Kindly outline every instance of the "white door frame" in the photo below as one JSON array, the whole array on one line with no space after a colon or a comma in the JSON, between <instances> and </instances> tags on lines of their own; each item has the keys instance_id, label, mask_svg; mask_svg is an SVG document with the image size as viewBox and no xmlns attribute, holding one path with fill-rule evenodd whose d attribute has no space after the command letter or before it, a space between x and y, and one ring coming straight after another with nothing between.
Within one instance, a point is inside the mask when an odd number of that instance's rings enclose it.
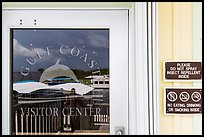
<instances>
[{"instance_id":1,"label":"white door frame","mask_svg":"<svg viewBox=\"0 0 204 137\"><path fill-rule=\"evenodd\" d=\"M157 12L157 2L135 2L134 7L130 9L130 37L129 62L130 70L129 77L130 75L129 86L130 90L129 91L129 109L129 116L131 120L129 120L129 134L140 135L159 135L159 101L158 78L158 70L157 33L157 17L158 19Z\"/></svg>"},{"instance_id":2,"label":"white door frame","mask_svg":"<svg viewBox=\"0 0 204 137\"><path fill-rule=\"evenodd\" d=\"M156 29L157 25L157 3L147 2L110 2L97 3L99 2L91 3L74 3L70 2L64 3L51 3L53 2L43 3L45 2L40 3L34 2L36 3L21 3L21 4L13 2L11 3L2 3L2 9L113 9L124 9L128 10L129 14L129 73L129 109L128 107L129 119L128 121L129 125L128 134L132 135L159 134L159 112L158 103L159 99L157 85L158 80L157 75L158 75L157 68L157 33ZM10 132L9 125L7 117L2 117L3 121L2 124L2 134L9 134ZM7 102L2 102L2 104L9 103ZM4 71L4 68L1 70ZM3 89L4 92L4 86Z\"/></svg>"}]
</instances>

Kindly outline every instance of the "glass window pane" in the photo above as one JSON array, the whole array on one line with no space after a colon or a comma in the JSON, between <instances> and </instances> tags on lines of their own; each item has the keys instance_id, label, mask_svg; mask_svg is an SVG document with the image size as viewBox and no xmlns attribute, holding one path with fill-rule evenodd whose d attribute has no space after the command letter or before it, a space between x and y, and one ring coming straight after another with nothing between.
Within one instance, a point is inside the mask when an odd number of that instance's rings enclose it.
<instances>
[{"instance_id":1,"label":"glass window pane","mask_svg":"<svg viewBox=\"0 0 204 137\"><path fill-rule=\"evenodd\" d=\"M66 133L76 133L80 132L93 133L109 133L110 116L109 109L109 86L105 85L109 80L109 29L57 29L29 28L23 29L21 28L11 29L12 33L12 42L11 46L13 53L13 62L12 66L13 72L12 78L13 82L13 98L12 117L13 121L12 126L12 132L25 134L30 133L55 133L59 132ZM103 85L97 86L98 82L97 79L103 79L98 83Z\"/></svg>"}]
</instances>

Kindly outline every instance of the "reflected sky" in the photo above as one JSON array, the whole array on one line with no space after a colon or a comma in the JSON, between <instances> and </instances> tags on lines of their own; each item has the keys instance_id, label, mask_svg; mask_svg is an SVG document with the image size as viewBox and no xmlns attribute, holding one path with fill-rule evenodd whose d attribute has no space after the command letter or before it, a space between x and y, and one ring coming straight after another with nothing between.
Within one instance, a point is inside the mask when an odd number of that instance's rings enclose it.
<instances>
[{"instance_id":1,"label":"reflected sky","mask_svg":"<svg viewBox=\"0 0 204 137\"><path fill-rule=\"evenodd\" d=\"M13 29L13 71L17 72L21 70L22 66L30 68L30 71L36 71L40 68L45 69L53 65L60 59L60 63L67 66L72 69L89 70L94 70L104 68L109 68L109 29L86 29L80 30L72 29L66 30L68 29L48 29Z\"/></svg>"}]
</instances>

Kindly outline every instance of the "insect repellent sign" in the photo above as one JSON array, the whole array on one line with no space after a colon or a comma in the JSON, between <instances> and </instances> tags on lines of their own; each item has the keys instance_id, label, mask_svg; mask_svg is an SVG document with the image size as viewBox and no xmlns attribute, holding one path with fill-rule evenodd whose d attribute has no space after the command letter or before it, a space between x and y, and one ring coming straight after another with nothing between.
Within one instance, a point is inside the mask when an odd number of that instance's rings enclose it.
<instances>
[{"instance_id":1,"label":"insect repellent sign","mask_svg":"<svg viewBox=\"0 0 204 137\"><path fill-rule=\"evenodd\" d=\"M165 108L165 114L202 114L202 88L165 88Z\"/></svg>"},{"instance_id":2,"label":"insect repellent sign","mask_svg":"<svg viewBox=\"0 0 204 137\"><path fill-rule=\"evenodd\" d=\"M192 81L197 80L201 80L202 78L202 69L201 62L192 61L178 62L168 61L164 63L164 77L166 81L176 80L183 81L187 81L191 80Z\"/></svg>"}]
</instances>

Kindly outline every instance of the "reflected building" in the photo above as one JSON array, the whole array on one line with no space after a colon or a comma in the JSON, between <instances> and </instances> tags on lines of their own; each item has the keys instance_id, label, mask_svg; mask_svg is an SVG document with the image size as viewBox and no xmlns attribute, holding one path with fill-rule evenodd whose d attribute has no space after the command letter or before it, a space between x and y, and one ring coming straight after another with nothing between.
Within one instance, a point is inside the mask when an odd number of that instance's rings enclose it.
<instances>
[{"instance_id":1,"label":"reflected building","mask_svg":"<svg viewBox=\"0 0 204 137\"><path fill-rule=\"evenodd\" d=\"M102 129L105 131L109 131L109 77L105 75L106 76L94 76L94 79L91 79L91 85L87 85L80 83L76 76L70 68L64 65L60 64L58 60L54 65L48 68L44 71L39 71L35 73L31 73L27 76L22 76L23 78L19 77L20 73L14 73L13 94L13 133L20 132L74 132L78 130L98 130ZM24 115L21 108L56 108L60 114L57 116L29 116L28 114ZM95 114L90 116L74 115L65 115L61 112L67 107L82 108L100 108L100 115ZM100 80L104 80L102 84L99 80L97 88L96 79ZM35 129L37 123L38 129ZM103 126L103 128L100 127Z\"/></svg>"}]
</instances>

